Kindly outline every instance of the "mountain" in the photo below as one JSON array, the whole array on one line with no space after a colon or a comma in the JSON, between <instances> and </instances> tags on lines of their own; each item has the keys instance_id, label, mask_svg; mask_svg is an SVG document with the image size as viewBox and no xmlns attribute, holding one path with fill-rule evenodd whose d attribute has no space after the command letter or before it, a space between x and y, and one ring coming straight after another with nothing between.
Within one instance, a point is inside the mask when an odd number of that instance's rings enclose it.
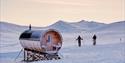
<instances>
[{"instance_id":1,"label":"mountain","mask_svg":"<svg viewBox=\"0 0 125 63\"><path fill-rule=\"evenodd\" d=\"M17 32L22 32L27 29L28 29L28 26L24 26L10 23L6 22L0 21L0 31L5 32L14 32L12 33ZM42 29L42 27L38 27L32 26L32 29Z\"/></svg>"},{"instance_id":2,"label":"mountain","mask_svg":"<svg viewBox=\"0 0 125 63\"><path fill-rule=\"evenodd\" d=\"M87 22L89 21L82 20L79 22L75 22L71 23L60 20L55 23L49 26L45 27L36 27L32 26L32 29L55 29L61 32L74 32L89 31L96 31L94 32L101 31L125 31L125 21L121 21L108 24L101 23L95 22L91 21L93 22ZM4 22L0 22L0 31L5 32L14 32L12 33L18 32L22 32L27 29L28 29L28 26L23 26L10 23Z\"/></svg>"},{"instance_id":3,"label":"mountain","mask_svg":"<svg viewBox=\"0 0 125 63\"><path fill-rule=\"evenodd\" d=\"M83 20L80 21L75 23L71 23L71 25L81 29L89 30L88 31L96 29L107 25L107 24L95 22L93 21L90 22Z\"/></svg>"},{"instance_id":4,"label":"mountain","mask_svg":"<svg viewBox=\"0 0 125 63\"><path fill-rule=\"evenodd\" d=\"M0 31L3 32L14 32L12 33L20 31L25 29L27 27L25 27L18 25L10 23L4 22L0 22Z\"/></svg>"},{"instance_id":5,"label":"mountain","mask_svg":"<svg viewBox=\"0 0 125 63\"><path fill-rule=\"evenodd\" d=\"M70 24L61 20L47 27L50 28L56 29L62 32L76 32L83 31L83 29L80 29L74 26L73 26Z\"/></svg>"},{"instance_id":6,"label":"mountain","mask_svg":"<svg viewBox=\"0 0 125 63\"><path fill-rule=\"evenodd\" d=\"M121 31L125 32L125 21L121 21L117 22L111 23L105 26L95 29L94 31L118 31L123 32Z\"/></svg>"}]
</instances>

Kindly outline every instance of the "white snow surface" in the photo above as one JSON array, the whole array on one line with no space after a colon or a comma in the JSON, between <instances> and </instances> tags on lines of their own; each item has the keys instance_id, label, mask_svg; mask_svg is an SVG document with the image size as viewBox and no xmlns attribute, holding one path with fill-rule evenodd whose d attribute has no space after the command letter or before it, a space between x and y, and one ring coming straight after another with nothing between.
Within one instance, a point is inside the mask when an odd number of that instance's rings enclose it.
<instances>
[{"instance_id":1,"label":"white snow surface","mask_svg":"<svg viewBox=\"0 0 125 63\"><path fill-rule=\"evenodd\" d=\"M59 52L59 56L62 58L59 60L47 60L39 61L29 62L32 63L125 63L125 28L125 24L124 26L125 21L120 21L122 22L118 22L109 24L104 24L97 26L99 27L94 27L92 28L97 28L90 31L89 32L88 30L84 28L82 30L78 30L82 28L83 27L78 28L80 27L77 28L75 23L75 26L74 27L71 23L67 23L64 25L65 23L63 22L58 22L63 25L60 26L60 25L57 25L59 23L55 23L57 24L55 25L50 25L52 26L56 29L59 28L58 29L61 33L63 37L63 45L60 51ZM22 61L23 59L23 52L15 62L14 58L15 59L22 48L19 41L19 37L20 35L24 30L28 28L29 27L21 26L17 25L3 22L0 22L0 63L27 63ZM83 38L82 42L82 46L80 47L78 47L77 40L75 39L79 36L77 35L81 35L82 39ZM95 33L97 36L97 45L95 46L92 45L92 37ZM38 27L34 27L34 29L43 29L39 27ZM70 33L71 31L75 31L74 30L80 31L81 32L74 32ZM67 32L62 30L66 29L65 28L69 31ZM82 31L83 30L87 30L87 31ZM77 25L77 26L81 26L79 25ZM69 28L72 27L71 29ZM48 28L50 28L49 26Z\"/></svg>"}]
</instances>

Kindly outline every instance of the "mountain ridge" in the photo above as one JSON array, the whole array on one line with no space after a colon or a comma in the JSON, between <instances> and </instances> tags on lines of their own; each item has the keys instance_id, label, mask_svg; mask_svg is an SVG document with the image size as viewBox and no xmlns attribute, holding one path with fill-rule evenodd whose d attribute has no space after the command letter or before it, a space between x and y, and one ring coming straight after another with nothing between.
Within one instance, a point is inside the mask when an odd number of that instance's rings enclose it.
<instances>
[{"instance_id":1,"label":"mountain ridge","mask_svg":"<svg viewBox=\"0 0 125 63\"><path fill-rule=\"evenodd\" d=\"M68 22L61 20L57 21L57 22L46 27L36 27L32 26L33 29L48 29L53 28L51 29L56 29L62 32L72 32L87 31L103 31L107 30L114 31L121 31L119 30L124 31L125 29L125 21L121 21L108 24L95 22L93 21L89 22L89 21L82 20L78 22ZM11 23L5 22L0 22L0 26L1 30L5 30L4 31L9 30L13 31L16 30L19 31L17 30L24 29L22 30L28 29L28 26L24 26ZM13 29L15 30L12 30Z\"/></svg>"}]
</instances>

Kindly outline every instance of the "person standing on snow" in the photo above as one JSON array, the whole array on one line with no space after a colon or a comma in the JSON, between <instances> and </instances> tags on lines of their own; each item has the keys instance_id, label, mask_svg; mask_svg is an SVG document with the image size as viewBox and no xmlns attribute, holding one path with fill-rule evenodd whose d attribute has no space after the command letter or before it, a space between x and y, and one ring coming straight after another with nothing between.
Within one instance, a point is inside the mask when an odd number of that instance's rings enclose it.
<instances>
[{"instance_id":1,"label":"person standing on snow","mask_svg":"<svg viewBox=\"0 0 125 63\"><path fill-rule=\"evenodd\" d=\"M29 30L31 30L31 23L29 26Z\"/></svg>"},{"instance_id":2,"label":"person standing on snow","mask_svg":"<svg viewBox=\"0 0 125 63\"><path fill-rule=\"evenodd\" d=\"M76 40L78 40L78 46L81 47L81 40L83 40L80 36L80 34Z\"/></svg>"},{"instance_id":3,"label":"person standing on snow","mask_svg":"<svg viewBox=\"0 0 125 63\"><path fill-rule=\"evenodd\" d=\"M93 39L93 43L94 47L96 44L96 40L97 38L95 34L94 33Z\"/></svg>"}]
</instances>

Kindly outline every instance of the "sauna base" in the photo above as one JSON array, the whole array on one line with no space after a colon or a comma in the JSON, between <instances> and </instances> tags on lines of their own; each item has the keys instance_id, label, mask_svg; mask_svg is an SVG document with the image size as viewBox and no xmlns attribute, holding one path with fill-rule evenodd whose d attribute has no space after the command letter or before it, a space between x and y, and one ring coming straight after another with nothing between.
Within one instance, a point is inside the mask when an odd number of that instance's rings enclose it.
<instances>
[{"instance_id":1,"label":"sauna base","mask_svg":"<svg viewBox=\"0 0 125 63\"><path fill-rule=\"evenodd\" d=\"M54 53L50 54L41 52L28 49L24 49L24 61L29 61L27 62L34 61L47 60L51 60L55 59L56 60L61 59L58 54L59 53Z\"/></svg>"}]
</instances>

